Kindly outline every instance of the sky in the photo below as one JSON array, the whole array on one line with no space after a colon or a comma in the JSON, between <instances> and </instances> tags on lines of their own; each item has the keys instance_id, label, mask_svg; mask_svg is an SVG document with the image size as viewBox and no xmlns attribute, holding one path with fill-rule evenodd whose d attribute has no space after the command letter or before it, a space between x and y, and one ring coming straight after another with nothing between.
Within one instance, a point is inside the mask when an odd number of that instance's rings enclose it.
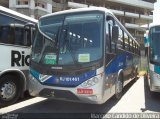
<instances>
[{"instance_id":1,"label":"sky","mask_svg":"<svg viewBox=\"0 0 160 119\"><path fill-rule=\"evenodd\" d=\"M160 22L160 0L157 0L157 3L154 4L153 19L154 24L155 23Z\"/></svg>"}]
</instances>

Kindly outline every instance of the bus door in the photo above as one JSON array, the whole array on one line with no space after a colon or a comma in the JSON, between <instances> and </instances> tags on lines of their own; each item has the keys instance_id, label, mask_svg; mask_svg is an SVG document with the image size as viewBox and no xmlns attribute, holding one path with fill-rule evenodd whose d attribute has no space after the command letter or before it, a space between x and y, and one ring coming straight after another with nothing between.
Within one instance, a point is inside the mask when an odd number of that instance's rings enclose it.
<instances>
[{"instance_id":1,"label":"bus door","mask_svg":"<svg viewBox=\"0 0 160 119\"><path fill-rule=\"evenodd\" d=\"M118 28L119 27L115 26L115 22L113 17L109 16L107 16L106 21L106 37L105 42L106 40L105 51L105 67L106 65L105 70L106 80L104 81L106 81L105 85L110 89L110 93L113 94L114 90L115 90L113 86L115 83L117 75L116 76L117 71L116 64L117 66L116 61L116 40L115 40L117 36L117 40L118 38L118 30L115 30L115 28L118 29Z\"/></svg>"},{"instance_id":2,"label":"bus door","mask_svg":"<svg viewBox=\"0 0 160 119\"><path fill-rule=\"evenodd\" d=\"M131 43L130 38L126 32L124 32L124 42L125 56L125 61L124 74L123 72L124 76L124 80L126 80L130 79L131 75L132 77L133 71L132 73L133 69L133 54L131 52L131 44L130 46Z\"/></svg>"}]
</instances>

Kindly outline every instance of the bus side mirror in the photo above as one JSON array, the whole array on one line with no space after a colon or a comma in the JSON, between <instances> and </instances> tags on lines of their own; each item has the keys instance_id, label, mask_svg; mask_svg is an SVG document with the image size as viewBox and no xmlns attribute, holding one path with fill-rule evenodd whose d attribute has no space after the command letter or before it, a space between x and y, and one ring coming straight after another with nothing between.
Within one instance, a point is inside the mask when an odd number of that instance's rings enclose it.
<instances>
[{"instance_id":1,"label":"bus side mirror","mask_svg":"<svg viewBox=\"0 0 160 119\"><path fill-rule=\"evenodd\" d=\"M118 26L113 26L112 29L112 40L115 44L118 40L119 32L119 30Z\"/></svg>"}]
</instances>

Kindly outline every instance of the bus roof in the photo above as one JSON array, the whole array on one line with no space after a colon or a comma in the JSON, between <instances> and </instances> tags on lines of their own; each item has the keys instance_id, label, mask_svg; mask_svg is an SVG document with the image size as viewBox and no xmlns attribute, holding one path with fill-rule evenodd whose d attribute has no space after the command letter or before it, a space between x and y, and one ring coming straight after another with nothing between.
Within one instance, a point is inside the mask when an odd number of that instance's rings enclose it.
<instances>
[{"instance_id":1,"label":"bus roof","mask_svg":"<svg viewBox=\"0 0 160 119\"><path fill-rule=\"evenodd\" d=\"M2 11L6 13L12 14L18 17L20 17L27 20L37 23L39 21L35 19L25 15L17 12L9 9L2 6L0 6L0 11Z\"/></svg>"},{"instance_id":2,"label":"bus roof","mask_svg":"<svg viewBox=\"0 0 160 119\"><path fill-rule=\"evenodd\" d=\"M111 12L107 9L103 7L87 7L89 8L85 8L71 9L62 11L56 12L46 15L42 16L40 19L44 17L47 17L56 15L65 14L71 13L84 12L96 10L99 11L111 13L113 16L112 12Z\"/></svg>"}]
</instances>

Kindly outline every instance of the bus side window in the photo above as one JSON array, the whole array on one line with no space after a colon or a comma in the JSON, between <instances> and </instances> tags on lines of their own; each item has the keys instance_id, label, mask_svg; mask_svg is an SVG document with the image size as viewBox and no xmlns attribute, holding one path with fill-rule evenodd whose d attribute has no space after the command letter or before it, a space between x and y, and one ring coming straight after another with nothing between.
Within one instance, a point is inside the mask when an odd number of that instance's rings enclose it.
<instances>
[{"instance_id":1,"label":"bus side window","mask_svg":"<svg viewBox=\"0 0 160 119\"><path fill-rule=\"evenodd\" d=\"M119 26L119 35L117 43L117 48L123 49L123 32L121 28Z\"/></svg>"},{"instance_id":2,"label":"bus side window","mask_svg":"<svg viewBox=\"0 0 160 119\"><path fill-rule=\"evenodd\" d=\"M132 43L132 53L134 53L134 46L133 39L131 43Z\"/></svg>"},{"instance_id":3,"label":"bus side window","mask_svg":"<svg viewBox=\"0 0 160 119\"><path fill-rule=\"evenodd\" d=\"M135 42L133 40L133 53L135 53Z\"/></svg>"},{"instance_id":4,"label":"bus side window","mask_svg":"<svg viewBox=\"0 0 160 119\"><path fill-rule=\"evenodd\" d=\"M112 39L112 27L113 27L115 22L113 18L109 16L110 17L107 17L108 26L108 30L109 44L109 51L113 53L115 53L116 49L116 47L115 43Z\"/></svg>"},{"instance_id":5,"label":"bus side window","mask_svg":"<svg viewBox=\"0 0 160 119\"><path fill-rule=\"evenodd\" d=\"M134 53L136 54L136 42L134 47L135 47Z\"/></svg>"},{"instance_id":6,"label":"bus side window","mask_svg":"<svg viewBox=\"0 0 160 119\"><path fill-rule=\"evenodd\" d=\"M128 41L128 36L124 31L124 35L125 47L126 50L129 51L129 41L128 43L129 39Z\"/></svg>"},{"instance_id":7,"label":"bus side window","mask_svg":"<svg viewBox=\"0 0 160 119\"><path fill-rule=\"evenodd\" d=\"M11 25L3 25L5 26L1 26L0 29L0 43L13 44L14 40L13 32L14 32L12 27L9 26Z\"/></svg>"},{"instance_id":8,"label":"bus side window","mask_svg":"<svg viewBox=\"0 0 160 119\"><path fill-rule=\"evenodd\" d=\"M29 28L25 28L24 31L24 45L26 46L30 46L31 44L31 32Z\"/></svg>"},{"instance_id":9,"label":"bus side window","mask_svg":"<svg viewBox=\"0 0 160 119\"><path fill-rule=\"evenodd\" d=\"M109 32L109 28L108 23L107 21L105 27L106 25L106 40L105 38L106 42L105 48L107 54L108 53L110 52L110 45Z\"/></svg>"},{"instance_id":10,"label":"bus side window","mask_svg":"<svg viewBox=\"0 0 160 119\"><path fill-rule=\"evenodd\" d=\"M132 40L131 37L129 41L130 45L130 52L132 52L132 48L133 50L132 45Z\"/></svg>"},{"instance_id":11,"label":"bus side window","mask_svg":"<svg viewBox=\"0 0 160 119\"><path fill-rule=\"evenodd\" d=\"M24 35L23 32L23 26L22 28L20 27L15 27L14 33L15 39L14 44L17 45L24 45L24 41L23 36Z\"/></svg>"},{"instance_id":12,"label":"bus side window","mask_svg":"<svg viewBox=\"0 0 160 119\"><path fill-rule=\"evenodd\" d=\"M130 37L128 35L128 45L129 49L128 47L129 51L128 49L129 52L131 50L130 45Z\"/></svg>"}]
</instances>

